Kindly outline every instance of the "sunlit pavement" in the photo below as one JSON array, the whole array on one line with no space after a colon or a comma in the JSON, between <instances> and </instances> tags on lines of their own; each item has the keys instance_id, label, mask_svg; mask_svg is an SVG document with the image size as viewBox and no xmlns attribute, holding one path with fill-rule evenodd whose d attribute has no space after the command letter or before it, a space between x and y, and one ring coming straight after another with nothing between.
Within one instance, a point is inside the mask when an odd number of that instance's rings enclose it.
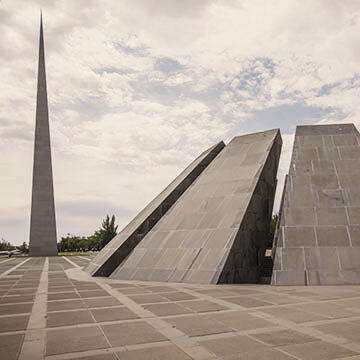
<instances>
[{"instance_id":1,"label":"sunlit pavement","mask_svg":"<svg viewBox=\"0 0 360 360\"><path fill-rule=\"evenodd\" d=\"M231 285L227 286L118 281L101 278L90 278L82 269L91 257L70 256L43 258L0 258L0 360L17 359L87 359L111 360L118 359L171 360L194 359L276 359L360 359L360 286L294 287L273 287L266 285Z\"/></svg>"}]
</instances>

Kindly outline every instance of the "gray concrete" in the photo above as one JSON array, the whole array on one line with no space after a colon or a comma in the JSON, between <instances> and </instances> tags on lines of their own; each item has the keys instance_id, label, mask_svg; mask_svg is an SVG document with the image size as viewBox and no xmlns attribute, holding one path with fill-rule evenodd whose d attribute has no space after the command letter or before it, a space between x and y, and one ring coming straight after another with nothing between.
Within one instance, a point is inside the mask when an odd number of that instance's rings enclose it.
<instances>
[{"instance_id":1,"label":"gray concrete","mask_svg":"<svg viewBox=\"0 0 360 360\"><path fill-rule=\"evenodd\" d=\"M281 211L280 226L275 239L274 254L274 267L272 279L272 285L325 285L360 284L360 244L359 240L360 228L360 164L359 160L360 148L360 135L353 124L340 124L336 125L297 126L292 157L289 173L284 192L284 199Z\"/></svg>"},{"instance_id":2,"label":"gray concrete","mask_svg":"<svg viewBox=\"0 0 360 360\"><path fill-rule=\"evenodd\" d=\"M111 275L112 279L200 283L223 283L258 282L265 251L265 244L268 234L276 185L276 175L281 146L281 137L278 129L236 137L218 155L136 247L129 256Z\"/></svg>"},{"instance_id":3,"label":"gray concrete","mask_svg":"<svg viewBox=\"0 0 360 360\"><path fill-rule=\"evenodd\" d=\"M168 210L184 192L212 161L225 146L222 141L204 152L197 158L178 176L152 201L113 239L103 248L97 256L93 258L87 266L86 271L90 274L96 276L109 276L148 233L154 226L164 215Z\"/></svg>"},{"instance_id":4,"label":"gray concrete","mask_svg":"<svg viewBox=\"0 0 360 360\"><path fill-rule=\"evenodd\" d=\"M49 121L47 95L45 65L44 50L43 27L41 18L39 49L38 72L36 119L34 157L32 195L30 235L30 241L29 248L30 256L50 256L57 255L57 248L56 227L54 197L51 154Z\"/></svg>"},{"instance_id":5,"label":"gray concrete","mask_svg":"<svg viewBox=\"0 0 360 360\"><path fill-rule=\"evenodd\" d=\"M8 298L6 304L0 303L0 360L34 359L41 360L70 360L81 359L96 360L151 359L166 360L170 358L182 360L239 359L290 359L347 359L355 360L360 358L360 286L280 287L261 285L227 285L164 283L133 281L122 281L90 276L82 270L83 264L78 265L75 257L51 257L47 259L33 258L15 269L16 259L12 260L13 268L0 283L3 292L1 299ZM64 293L72 291L79 294L89 288L100 289L106 292L106 296L73 300L49 300L49 293ZM12 301L16 296L10 292L33 288L36 293L34 304L25 302L21 305ZM154 304L141 304L141 295L153 296ZM185 294L193 300L182 300L180 294ZM5 313L11 305L17 312ZM60 279L68 284L65 289L59 283ZM133 300L134 290L139 298ZM242 297L245 301L233 301ZM81 311L77 302L82 302Z\"/></svg>"}]
</instances>

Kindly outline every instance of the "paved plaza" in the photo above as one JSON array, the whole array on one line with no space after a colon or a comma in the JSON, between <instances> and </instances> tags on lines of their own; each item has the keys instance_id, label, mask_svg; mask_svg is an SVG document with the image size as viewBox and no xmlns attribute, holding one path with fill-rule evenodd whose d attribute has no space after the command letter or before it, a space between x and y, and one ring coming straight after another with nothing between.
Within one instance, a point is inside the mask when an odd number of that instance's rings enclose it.
<instances>
[{"instance_id":1,"label":"paved plaza","mask_svg":"<svg viewBox=\"0 0 360 360\"><path fill-rule=\"evenodd\" d=\"M130 360L137 359L151 360L222 359L273 359L277 360L296 359L360 359L360 286L285 287L274 287L266 285L202 285L144 282L128 282L103 278L91 278L81 269L89 263L90 257L67 257L29 258L0 258L0 338L1 360L23 359L29 360L36 359Z\"/></svg>"}]
</instances>

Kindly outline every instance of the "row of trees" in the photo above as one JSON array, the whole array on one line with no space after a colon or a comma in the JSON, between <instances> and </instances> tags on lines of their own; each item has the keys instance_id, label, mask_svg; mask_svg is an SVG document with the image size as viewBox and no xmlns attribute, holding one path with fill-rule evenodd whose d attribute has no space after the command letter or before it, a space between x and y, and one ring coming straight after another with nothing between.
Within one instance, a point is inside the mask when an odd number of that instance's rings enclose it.
<instances>
[{"instance_id":1,"label":"row of trees","mask_svg":"<svg viewBox=\"0 0 360 360\"><path fill-rule=\"evenodd\" d=\"M107 215L103 221L101 227L91 235L86 237L74 236L69 234L65 237L62 237L60 242L57 244L59 252L70 252L93 251L100 251L113 237L117 235L117 225L115 225L115 217L113 214L111 218ZM3 239L0 240L0 251L9 251L18 249L25 253L29 252L28 246L25 242L20 246L15 247ZM267 248L271 248L274 235L278 219L278 214L273 214L270 226L270 231Z\"/></svg>"},{"instance_id":2,"label":"row of trees","mask_svg":"<svg viewBox=\"0 0 360 360\"><path fill-rule=\"evenodd\" d=\"M99 229L94 232L94 234L87 237L74 236L69 234L65 237L62 237L60 242L57 244L59 252L65 252L92 251L97 251L102 249L117 233L117 229L118 227L115 223L115 218L114 214L111 218L107 215L105 219L103 220L102 225Z\"/></svg>"},{"instance_id":3,"label":"row of trees","mask_svg":"<svg viewBox=\"0 0 360 360\"><path fill-rule=\"evenodd\" d=\"M0 251L10 251L18 249L19 250L25 253L29 253L27 252L29 251L27 243L23 242L23 244L19 246L14 246L9 242L2 238L0 242Z\"/></svg>"},{"instance_id":4,"label":"row of trees","mask_svg":"<svg viewBox=\"0 0 360 360\"><path fill-rule=\"evenodd\" d=\"M118 227L115 223L115 217L114 215L110 217L107 215L103 221L101 227L97 230L91 235L86 237L74 236L69 234L65 237L62 237L60 242L58 242L57 246L59 252L68 252L91 251L98 251L102 249L117 233L117 229ZM2 238L0 241L0 251L6 251L19 250L24 253L28 253L29 249L27 243L23 242L23 244L19 246L14 246L9 242Z\"/></svg>"}]
</instances>

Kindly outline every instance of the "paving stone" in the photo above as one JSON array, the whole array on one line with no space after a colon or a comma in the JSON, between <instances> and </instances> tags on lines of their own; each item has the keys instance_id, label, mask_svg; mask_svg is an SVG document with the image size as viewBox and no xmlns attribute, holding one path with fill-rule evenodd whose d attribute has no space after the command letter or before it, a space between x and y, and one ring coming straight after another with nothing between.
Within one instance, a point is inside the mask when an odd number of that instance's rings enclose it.
<instances>
[{"instance_id":1,"label":"paving stone","mask_svg":"<svg viewBox=\"0 0 360 360\"><path fill-rule=\"evenodd\" d=\"M96 326L90 326L88 327L82 327L66 329L53 330L47 331L46 355L51 355L84 351L106 348L110 347L109 346L100 329Z\"/></svg>"},{"instance_id":2,"label":"paving stone","mask_svg":"<svg viewBox=\"0 0 360 360\"><path fill-rule=\"evenodd\" d=\"M82 300L78 299L73 299L75 300L69 300L51 301L47 302L47 311L58 311L67 310L80 309L85 307L85 306Z\"/></svg>"},{"instance_id":3,"label":"paving stone","mask_svg":"<svg viewBox=\"0 0 360 360\"><path fill-rule=\"evenodd\" d=\"M16 331L25 330L27 327L28 322L29 318L29 315L22 315L20 316L10 316L0 317L0 332L5 332Z\"/></svg>"},{"instance_id":4,"label":"paving stone","mask_svg":"<svg viewBox=\"0 0 360 360\"><path fill-rule=\"evenodd\" d=\"M48 299L49 301L53 300L57 300L74 299L79 298L79 295L75 292L66 292L64 293L58 293L48 294Z\"/></svg>"},{"instance_id":5,"label":"paving stone","mask_svg":"<svg viewBox=\"0 0 360 360\"><path fill-rule=\"evenodd\" d=\"M198 290L199 293L217 298L220 298L230 296L234 296L237 294L233 292L216 288L211 288L213 289Z\"/></svg>"},{"instance_id":6,"label":"paving stone","mask_svg":"<svg viewBox=\"0 0 360 360\"><path fill-rule=\"evenodd\" d=\"M72 286L61 286L59 287L49 287L48 292L49 293L68 292L72 292L74 291L74 287Z\"/></svg>"},{"instance_id":7,"label":"paving stone","mask_svg":"<svg viewBox=\"0 0 360 360\"><path fill-rule=\"evenodd\" d=\"M303 300L295 299L291 297L287 296L283 294L279 295L275 294L267 293L266 294L258 295L254 295L254 297L261 300L265 299L268 302L277 305L283 305L297 303L303 301L305 300Z\"/></svg>"},{"instance_id":8,"label":"paving stone","mask_svg":"<svg viewBox=\"0 0 360 360\"><path fill-rule=\"evenodd\" d=\"M168 299L156 294L145 294L143 295L137 295L129 296L131 299L139 304L157 303L164 302L169 302L169 300Z\"/></svg>"},{"instance_id":9,"label":"paving stone","mask_svg":"<svg viewBox=\"0 0 360 360\"><path fill-rule=\"evenodd\" d=\"M213 319L218 321L233 329L242 331L245 330L250 330L271 327L275 325L271 322L244 312L229 312L227 313L223 313L213 314L212 317Z\"/></svg>"},{"instance_id":10,"label":"paving stone","mask_svg":"<svg viewBox=\"0 0 360 360\"><path fill-rule=\"evenodd\" d=\"M161 304L156 304L144 305L143 307L158 316L162 316L177 315L191 313L192 311L182 306L181 307L179 303L159 303Z\"/></svg>"},{"instance_id":11,"label":"paving stone","mask_svg":"<svg viewBox=\"0 0 360 360\"><path fill-rule=\"evenodd\" d=\"M316 326L315 328L327 334L343 337L355 342L360 342L360 323L349 321L341 321L343 322L329 323L330 324Z\"/></svg>"},{"instance_id":12,"label":"paving stone","mask_svg":"<svg viewBox=\"0 0 360 360\"><path fill-rule=\"evenodd\" d=\"M297 309L296 305L292 305L294 306L285 307L281 307L271 308L262 309L263 312L267 313L279 318L288 320L292 321L296 323L303 323L311 321L324 320L329 319L325 316L322 316L318 314L311 313L303 311Z\"/></svg>"},{"instance_id":13,"label":"paving stone","mask_svg":"<svg viewBox=\"0 0 360 360\"><path fill-rule=\"evenodd\" d=\"M205 300L191 300L193 301L188 301L178 302L177 304L190 310L197 313L215 311L226 310L227 308L214 302L209 301Z\"/></svg>"},{"instance_id":14,"label":"paving stone","mask_svg":"<svg viewBox=\"0 0 360 360\"><path fill-rule=\"evenodd\" d=\"M137 288L137 285L128 283L111 283L113 282L109 283L109 285L113 288L119 289L128 288Z\"/></svg>"},{"instance_id":15,"label":"paving stone","mask_svg":"<svg viewBox=\"0 0 360 360\"><path fill-rule=\"evenodd\" d=\"M0 338L1 360L17 360L19 355L24 338L24 334L15 334L11 335L1 335Z\"/></svg>"},{"instance_id":16,"label":"paving stone","mask_svg":"<svg viewBox=\"0 0 360 360\"><path fill-rule=\"evenodd\" d=\"M157 347L140 349L131 351L119 352L118 355L121 360L168 360L191 360L192 358L175 346L171 345L166 346L161 346Z\"/></svg>"},{"instance_id":17,"label":"paving stone","mask_svg":"<svg viewBox=\"0 0 360 360\"><path fill-rule=\"evenodd\" d=\"M259 299L246 296L240 296L238 297L232 297L226 298L226 301L237 304L238 305L249 308L254 307L259 307L273 305L273 304Z\"/></svg>"},{"instance_id":18,"label":"paving stone","mask_svg":"<svg viewBox=\"0 0 360 360\"><path fill-rule=\"evenodd\" d=\"M103 325L102 328L106 336L110 342L112 346L122 346L147 343L158 342L168 340L150 325L143 321L139 321L137 322L128 322L120 324Z\"/></svg>"},{"instance_id":19,"label":"paving stone","mask_svg":"<svg viewBox=\"0 0 360 360\"><path fill-rule=\"evenodd\" d=\"M13 288L9 290L8 295L18 295L35 294L37 290L36 288L24 288L16 289L18 288Z\"/></svg>"},{"instance_id":20,"label":"paving stone","mask_svg":"<svg viewBox=\"0 0 360 360\"><path fill-rule=\"evenodd\" d=\"M279 350L273 348L267 347L257 347L252 350L248 352L244 353L239 353L234 356L232 355L226 356L221 359L224 360L270 360L268 359L275 360L294 360L294 357L287 354L285 354Z\"/></svg>"},{"instance_id":21,"label":"paving stone","mask_svg":"<svg viewBox=\"0 0 360 360\"><path fill-rule=\"evenodd\" d=\"M73 311L66 311L60 312L48 313L47 318L47 327L56 327L74 325L90 323L94 323L94 321L89 310L75 310Z\"/></svg>"},{"instance_id":22,"label":"paving stone","mask_svg":"<svg viewBox=\"0 0 360 360\"><path fill-rule=\"evenodd\" d=\"M301 344L291 345L285 346L281 348L288 353L297 357L304 360L327 360L341 358L348 356L352 356L356 355L356 353L338 345L333 344L321 341L316 341L318 342L313 342Z\"/></svg>"},{"instance_id":23,"label":"paving stone","mask_svg":"<svg viewBox=\"0 0 360 360\"><path fill-rule=\"evenodd\" d=\"M89 283L85 283L83 284L74 284L75 288L79 291L92 290L101 290L102 288L96 284Z\"/></svg>"},{"instance_id":24,"label":"paving stone","mask_svg":"<svg viewBox=\"0 0 360 360\"><path fill-rule=\"evenodd\" d=\"M83 301L87 307L91 308L106 307L117 306L122 305L121 302L114 298L107 296L109 297L93 298L87 298L83 299Z\"/></svg>"},{"instance_id":25,"label":"paving stone","mask_svg":"<svg viewBox=\"0 0 360 360\"><path fill-rule=\"evenodd\" d=\"M261 341L273 346L281 346L295 344L301 344L314 341L317 341L317 339L312 337L290 329L286 329L286 330L266 332L267 333L253 334L251 336Z\"/></svg>"},{"instance_id":26,"label":"paving stone","mask_svg":"<svg viewBox=\"0 0 360 360\"><path fill-rule=\"evenodd\" d=\"M342 307L332 303L320 302L322 303L317 303L301 304L297 305L297 309L302 310L309 312L318 314L331 318L345 318L354 316L359 315L358 313L342 308Z\"/></svg>"},{"instance_id":27,"label":"paving stone","mask_svg":"<svg viewBox=\"0 0 360 360\"><path fill-rule=\"evenodd\" d=\"M88 298L99 297L103 297L109 295L109 294L107 291L103 290L90 290L88 291L79 291L79 294L81 298Z\"/></svg>"},{"instance_id":28,"label":"paving stone","mask_svg":"<svg viewBox=\"0 0 360 360\"><path fill-rule=\"evenodd\" d=\"M0 304L11 304L20 303L31 302L34 300L34 296L32 295L22 295L20 296L6 296L1 299L0 300Z\"/></svg>"},{"instance_id":29,"label":"paving stone","mask_svg":"<svg viewBox=\"0 0 360 360\"><path fill-rule=\"evenodd\" d=\"M103 322L107 321L124 320L135 319L139 317L134 313L124 306L121 307L117 307L98 309L91 310L92 313L94 317L97 322Z\"/></svg>"},{"instance_id":30,"label":"paving stone","mask_svg":"<svg viewBox=\"0 0 360 360\"><path fill-rule=\"evenodd\" d=\"M228 337L205 341L200 341L200 344L210 350L216 355L221 357L225 356L238 354L242 353L243 354L248 353L252 351L256 348L262 347L265 348L266 346L255 340L250 338L249 336L230 336Z\"/></svg>"},{"instance_id":31,"label":"paving stone","mask_svg":"<svg viewBox=\"0 0 360 360\"><path fill-rule=\"evenodd\" d=\"M232 330L231 328L216 320L212 318L199 315L193 315L189 316L183 316L168 318L165 320L175 326L178 329L189 336L200 336L221 333L231 332Z\"/></svg>"},{"instance_id":32,"label":"paving stone","mask_svg":"<svg viewBox=\"0 0 360 360\"><path fill-rule=\"evenodd\" d=\"M127 295L138 294L151 293L150 291L142 288L134 287L132 288L117 288L117 290L123 294Z\"/></svg>"},{"instance_id":33,"label":"paving stone","mask_svg":"<svg viewBox=\"0 0 360 360\"><path fill-rule=\"evenodd\" d=\"M241 285L240 287L237 285L229 285L231 286L222 285L221 287L222 289L230 291L231 293L235 293L232 295L259 295L264 293L263 291L256 286L250 286L248 287L244 285Z\"/></svg>"},{"instance_id":34,"label":"paving stone","mask_svg":"<svg viewBox=\"0 0 360 360\"><path fill-rule=\"evenodd\" d=\"M0 305L0 315L20 314L23 313L31 313L32 308L33 304L31 303L27 303L23 304L16 304Z\"/></svg>"},{"instance_id":35,"label":"paving stone","mask_svg":"<svg viewBox=\"0 0 360 360\"><path fill-rule=\"evenodd\" d=\"M118 358L113 354L111 353L107 353L109 354L98 354L93 356L79 357L68 359L69 360L118 360Z\"/></svg>"},{"instance_id":36,"label":"paving stone","mask_svg":"<svg viewBox=\"0 0 360 360\"><path fill-rule=\"evenodd\" d=\"M185 292L176 291L178 292L162 293L160 295L172 301L190 300L195 299L197 298Z\"/></svg>"},{"instance_id":37,"label":"paving stone","mask_svg":"<svg viewBox=\"0 0 360 360\"><path fill-rule=\"evenodd\" d=\"M175 289L167 286L146 286L145 289L154 293L169 292L173 291Z\"/></svg>"}]
</instances>

